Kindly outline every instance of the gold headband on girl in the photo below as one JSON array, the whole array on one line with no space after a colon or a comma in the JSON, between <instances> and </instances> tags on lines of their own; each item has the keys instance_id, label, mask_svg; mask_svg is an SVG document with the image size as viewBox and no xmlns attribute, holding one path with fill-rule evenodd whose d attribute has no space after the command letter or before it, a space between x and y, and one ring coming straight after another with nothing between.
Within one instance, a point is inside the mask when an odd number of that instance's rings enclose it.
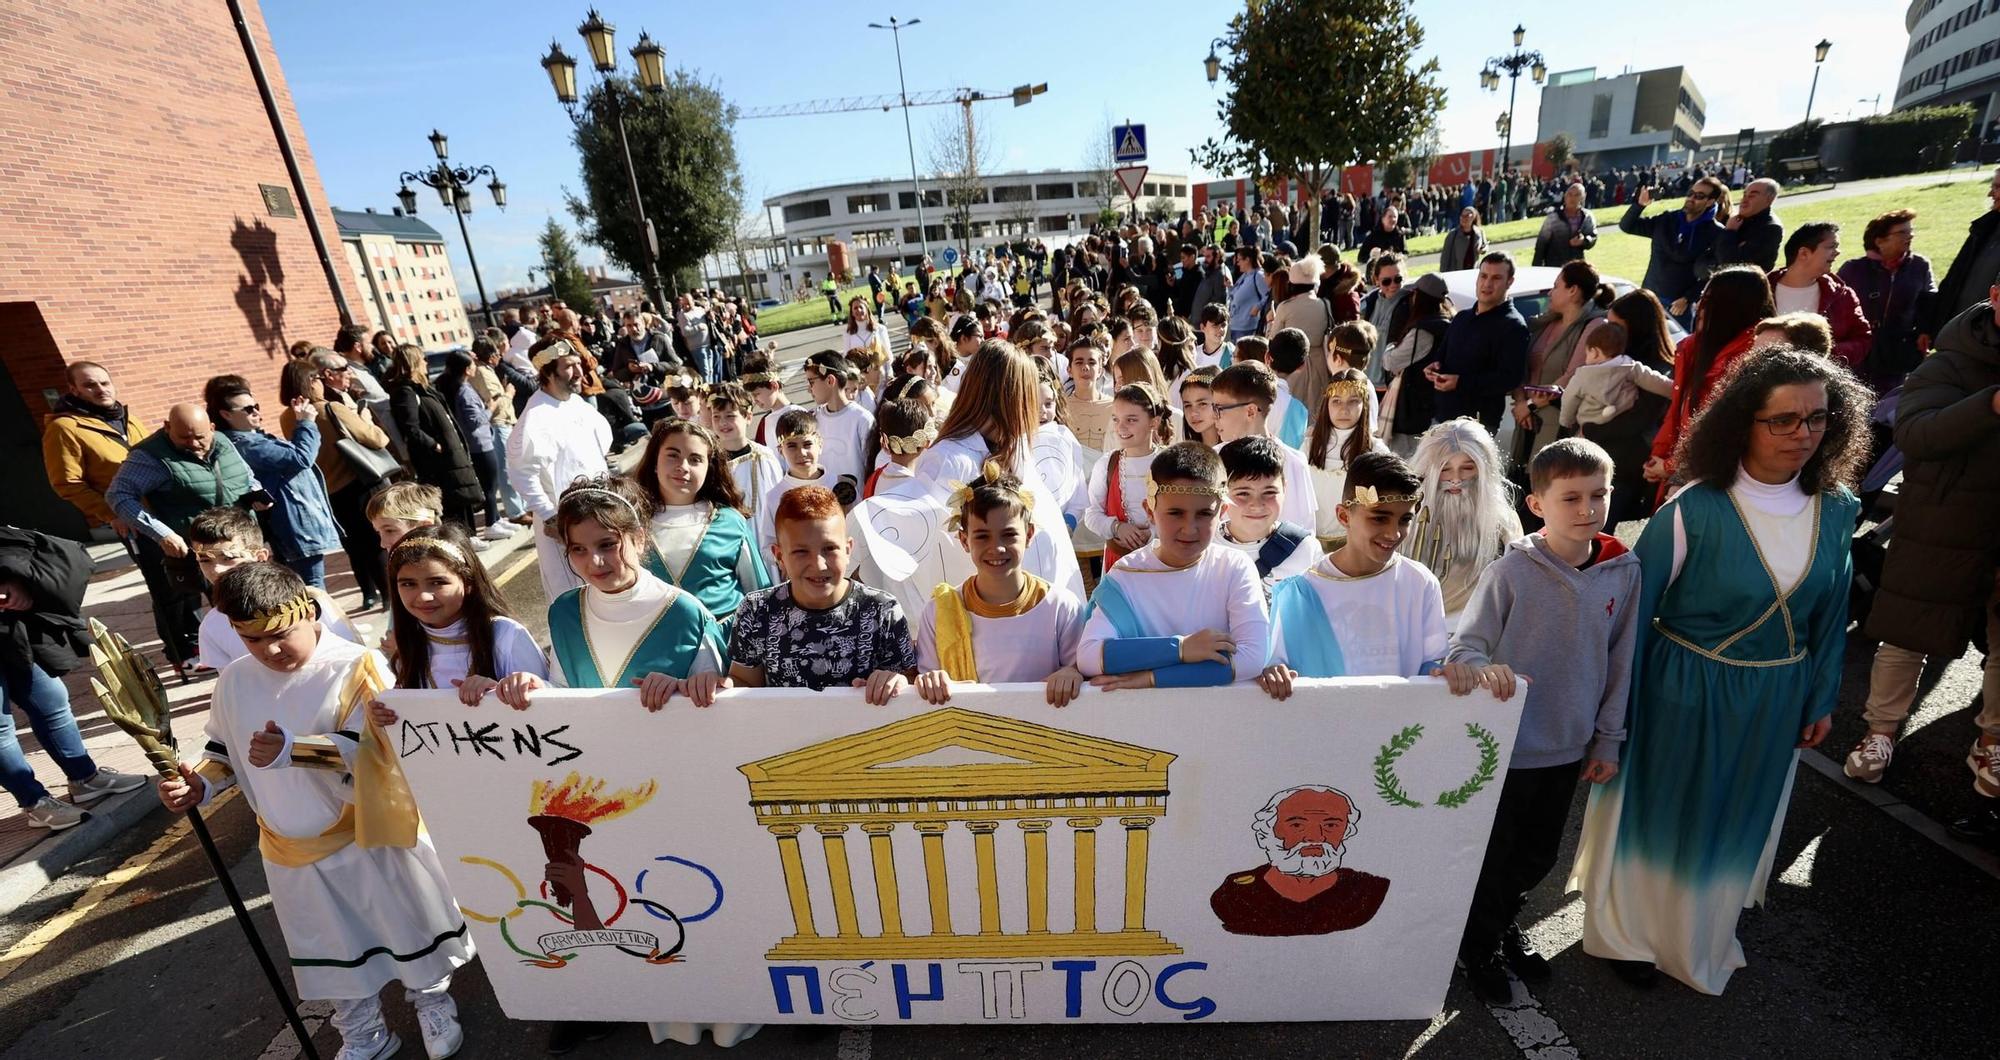
<instances>
[{"instance_id":1,"label":"gold headband on girl","mask_svg":"<svg viewBox=\"0 0 2000 1060\"><path fill-rule=\"evenodd\" d=\"M638 510L631 500L616 491L599 487L586 487L569 491L564 497L565 500L571 497L586 495L601 495L611 497L629 509L635 518L639 518Z\"/></svg>"},{"instance_id":2,"label":"gold headband on girl","mask_svg":"<svg viewBox=\"0 0 2000 1060\"><path fill-rule=\"evenodd\" d=\"M937 439L938 431L935 426L926 426L907 436L885 436L888 450L896 455L913 455L921 452Z\"/></svg>"},{"instance_id":3,"label":"gold headband on girl","mask_svg":"<svg viewBox=\"0 0 2000 1060\"><path fill-rule=\"evenodd\" d=\"M301 589L298 594L276 609L259 612L244 620L231 620L231 625L239 634L260 635L278 632L304 620L315 617L317 610L316 600L307 589Z\"/></svg>"},{"instance_id":4,"label":"gold headband on girl","mask_svg":"<svg viewBox=\"0 0 2000 1060\"><path fill-rule=\"evenodd\" d=\"M451 559L463 567L471 565L464 552L451 541L440 538L406 539L398 544L396 551L400 552L405 549L434 551Z\"/></svg>"},{"instance_id":5,"label":"gold headband on girl","mask_svg":"<svg viewBox=\"0 0 2000 1060\"><path fill-rule=\"evenodd\" d=\"M1341 379L1330 382L1324 390L1322 400L1346 399L1365 400L1369 387L1363 382L1350 379Z\"/></svg>"}]
</instances>

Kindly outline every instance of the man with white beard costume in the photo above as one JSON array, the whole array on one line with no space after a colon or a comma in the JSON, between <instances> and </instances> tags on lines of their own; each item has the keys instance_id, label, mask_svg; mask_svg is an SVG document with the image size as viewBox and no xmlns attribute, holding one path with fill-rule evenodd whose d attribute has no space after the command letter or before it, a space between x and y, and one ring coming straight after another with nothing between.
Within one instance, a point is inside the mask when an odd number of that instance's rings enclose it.
<instances>
[{"instance_id":1,"label":"man with white beard costume","mask_svg":"<svg viewBox=\"0 0 2000 1060\"><path fill-rule=\"evenodd\" d=\"M1261 936L1315 935L1354 929L1368 923L1382 906L1391 881L1341 865L1346 840L1358 833L1359 810L1344 792L1324 785L1304 785L1277 792L1255 817L1252 830L1267 859L1267 865L1229 876L1211 895L1211 906L1225 930L1235 934Z\"/></svg>"},{"instance_id":2,"label":"man with white beard costume","mask_svg":"<svg viewBox=\"0 0 2000 1060\"><path fill-rule=\"evenodd\" d=\"M1476 419L1460 418L1435 424L1422 435L1408 463L1424 481L1417 521L1398 550L1425 565L1438 577L1443 597L1446 625L1453 632L1481 574L1504 550L1508 543L1523 536L1503 461L1494 438Z\"/></svg>"}]
</instances>

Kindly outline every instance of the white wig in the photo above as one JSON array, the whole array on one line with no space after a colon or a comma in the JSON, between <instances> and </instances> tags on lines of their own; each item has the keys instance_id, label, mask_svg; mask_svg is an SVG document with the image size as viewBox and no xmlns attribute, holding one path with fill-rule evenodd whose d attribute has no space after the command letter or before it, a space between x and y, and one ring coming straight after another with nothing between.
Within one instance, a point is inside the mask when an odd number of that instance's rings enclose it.
<instances>
[{"instance_id":1,"label":"white wig","mask_svg":"<svg viewBox=\"0 0 2000 1060\"><path fill-rule=\"evenodd\" d=\"M1519 537L1522 532L1514 506L1511 483L1505 478L1505 464L1493 436L1475 419L1463 417L1435 424L1421 436L1409 464L1423 478L1423 507L1439 512L1440 478L1443 467L1459 454L1470 457L1478 469L1477 485L1468 495L1473 518L1452 526L1442 526L1444 557L1453 575L1473 582L1500 553L1505 543ZM1398 550L1415 557L1420 543L1418 534L1408 534Z\"/></svg>"},{"instance_id":2,"label":"white wig","mask_svg":"<svg viewBox=\"0 0 2000 1060\"><path fill-rule=\"evenodd\" d=\"M1277 792L1254 817L1253 832L1260 846L1269 849L1279 805L1290 796L1302 792L1313 792L1339 795L1349 806L1346 828L1341 840L1343 848L1346 840L1358 834L1358 823L1361 812L1355 800L1345 792L1331 786L1311 784L1293 787Z\"/></svg>"}]
</instances>

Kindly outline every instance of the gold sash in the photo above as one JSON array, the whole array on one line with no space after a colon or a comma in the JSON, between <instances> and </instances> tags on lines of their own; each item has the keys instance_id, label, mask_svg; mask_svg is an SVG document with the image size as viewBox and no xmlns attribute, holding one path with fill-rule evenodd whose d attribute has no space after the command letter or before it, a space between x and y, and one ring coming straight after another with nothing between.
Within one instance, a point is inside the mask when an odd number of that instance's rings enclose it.
<instances>
[{"instance_id":1,"label":"gold sash","mask_svg":"<svg viewBox=\"0 0 2000 1060\"><path fill-rule=\"evenodd\" d=\"M420 819L412 795L396 760L388 735L370 720L366 722L354 758L353 801L343 809L341 816L319 836L302 838L274 833L259 817L260 849L267 860L288 867L306 867L353 843L365 848L415 846ZM371 651L356 661L341 691L342 707L335 725L345 729L358 712L366 719L365 705L389 686ZM301 741L328 742L326 737L294 738L295 761L320 759L322 752L311 745L300 747Z\"/></svg>"}]
</instances>

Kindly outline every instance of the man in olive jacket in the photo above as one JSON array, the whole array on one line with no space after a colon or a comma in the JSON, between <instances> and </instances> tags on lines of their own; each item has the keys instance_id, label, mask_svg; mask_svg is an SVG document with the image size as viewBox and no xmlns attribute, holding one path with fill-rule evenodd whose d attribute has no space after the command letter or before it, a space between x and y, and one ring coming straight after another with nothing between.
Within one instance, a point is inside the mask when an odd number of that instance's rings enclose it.
<instances>
[{"instance_id":1,"label":"man in olive jacket","mask_svg":"<svg viewBox=\"0 0 2000 1060\"><path fill-rule=\"evenodd\" d=\"M1953 826L1968 838L2000 842L2000 656L2000 614L1996 614L1996 558L2000 558L2000 308L2000 283L1991 283L1988 301L1975 305L1942 327L1934 352L1906 377L1896 413L1895 442L1906 458L1892 539L1865 633L1881 641L1873 665L1869 698L1864 711L1870 731L1848 759L1849 773L1873 771L1875 780L1886 766L1895 733L1910 710L1925 657L1955 659L1984 625L1988 643L1978 737L1969 758L1984 808ZM1890 746L1869 745L1880 736L1890 737Z\"/></svg>"}]
</instances>

